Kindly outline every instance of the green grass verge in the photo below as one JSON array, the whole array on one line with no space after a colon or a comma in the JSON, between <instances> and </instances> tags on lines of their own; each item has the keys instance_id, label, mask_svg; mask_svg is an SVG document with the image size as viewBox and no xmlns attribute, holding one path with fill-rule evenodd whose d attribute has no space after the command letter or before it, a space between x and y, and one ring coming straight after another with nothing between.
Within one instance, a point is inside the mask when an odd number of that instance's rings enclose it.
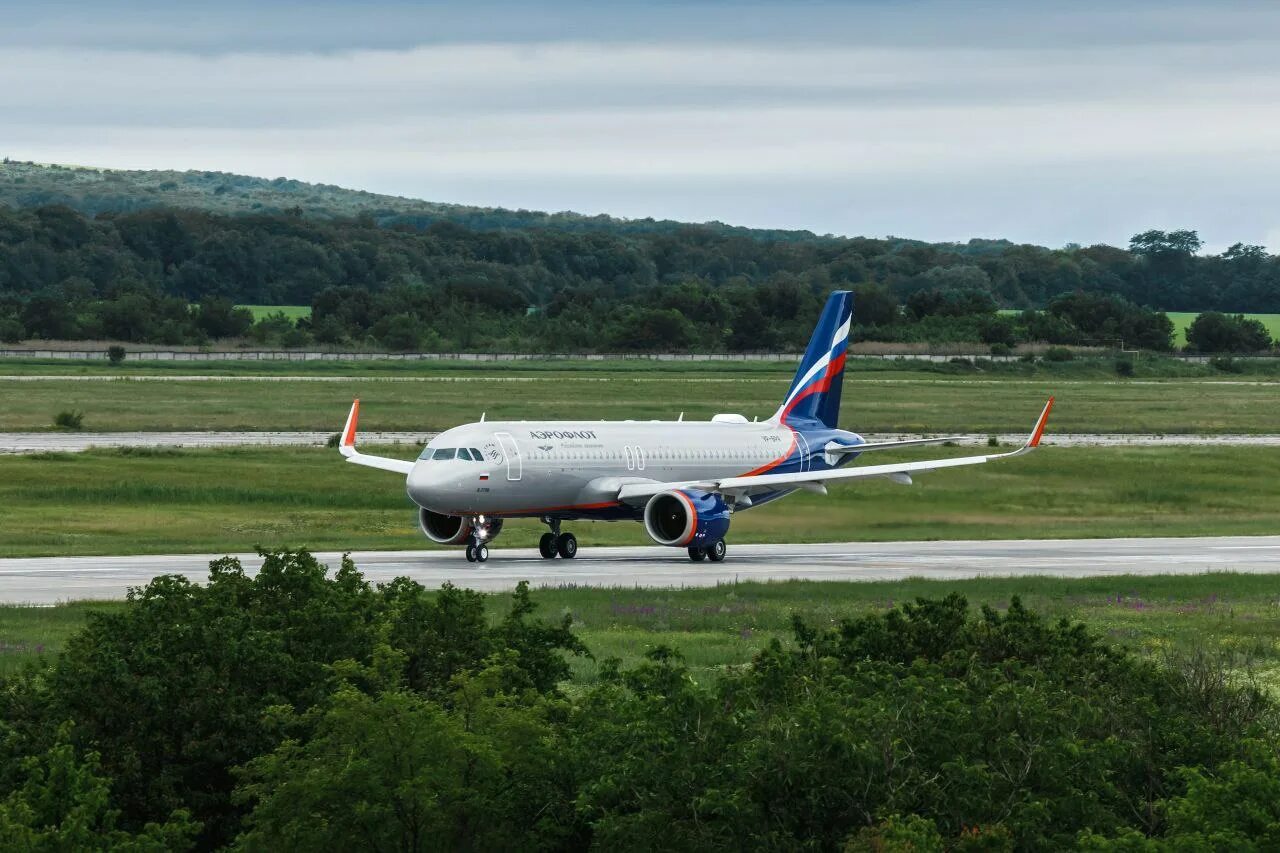
<instances>
[{"instance_id":1,"label":"green grass verge","mask_svg":"<svg viewBox=\"0 0 1280 853\"><path fill-rule=\"evenodd\" d=\"M290 320L295 322L302 318L311 318L311 306L302 306L288 305L284 306L262 305L242 305L237 307L246 308L250 310L255 321L263 319L273 314L282 313Z\"/></svg>"},{"instance_id":2,"label":"green grass verge","mask_svg":"<svg viewBox=\"0 0 1280 853\"><path fill-rule=\"evenodd\" d=\"M434 431L477 420L483 412L490 419L674 419L682 410L689 419L705 419L721 411L768 418L785 393L792 376L790 368L735 365L725 371L702 364L622 370L492 365L425 373L349 374L350 365L330 365L337 371L316 382L274 377L269 380L79 381L49 378L0 380L0 431L50 430L56 413L70 408L84 412L84 430L338 430L354 397L365 402L362 427L369 430ZM875 362L876 369L855 368L846 375L841 425L864 432L1017 432L1029 429L1046 396L1058 396L1050 432L1273 433L1280 377L1219 375L1204 367L1202 377L1121 379L1097 365L1067 365L1059 369L982 369L946 364L932 370Z\"/></svg>"},{"instance_id":3,"label":"green grass verge","mask_svg":"<svg viewBox=\"0 0 1280 853\"><path fill-rule=\"evenodd\" d=\"M343 463L334 450L299 448L215 450L116 450L0 457L0 556L245 552L261 547L304 546L319 550L425 548L400 476ZM829 497L800 493L735 517L731 538L734 543L1016 538L1061 538L1172 535L1274 534L1280 514L1280 450L1231 448L1048 448L1018 460L922 475L911 488L880 480L832 486ZM649 543L638 523L572 524L583 545ZM533 547L544 528L532 519L508 522L498 543L504 547ZM973 448L937 448L891 458L913 458L929 453L973 453ZM416 447L371 449L406 458L416 457Z\"/></svg>"},{"instance_id":4,"label":"green grass verge","mask_svg":"<svg viewBox=\"0 0 1280 853\"><path fill-rule=\"evenodd\" d=\"M1015 594L1034 609L1049 616L1081 620L1118 643L1157 656L1174 649L1209 646L1231 653L1237 662L1250 660L1270 688L1280 688L1280 618L1274 577L1219 573L1196 576L1112 577L1071 580L1035 577L954 581L746 583L686 590L561 588L535 591L541 616L553 618L570 613L577 631L595 655L595 660L573 659L574 679L580 683L593 680L603 659L615 656L632 663L648 649L663 643L680 649L699 679L713 679L727 667L740 665L775 637L789 641L791 614L800 614L813 625L827 626L857 614L886 608L919 596L937 597L959 590L974 604L1004 608ZM50 608L0 607L0 674L13 671L27 661L56 654L92 611L123 607L119 602L66 604ZM497 619L508 603L503 594L488 596L490 615Z\"/></svg>"}]
</instances>

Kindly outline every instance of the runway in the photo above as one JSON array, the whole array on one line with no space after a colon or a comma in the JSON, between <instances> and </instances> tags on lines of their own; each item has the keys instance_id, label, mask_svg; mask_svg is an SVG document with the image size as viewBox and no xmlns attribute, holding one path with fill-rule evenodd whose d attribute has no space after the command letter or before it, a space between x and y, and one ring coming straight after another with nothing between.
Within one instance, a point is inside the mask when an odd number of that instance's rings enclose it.
<instances>
[{"instance_id":1,"label":"runway","mask_svg":"<svg viewBox=\"0 0 1280 853\"><path fill-rule=\"evenodd\" d=\"M331 431L270 432L200 431L144 432L0 432L0 455L49 452L80 452L93 448L136 447L179 447L202 448L257 446L324 446L335 433ZM1061 433L1045 436L1044 446L1079 447L1178 447L1223 446L1280 447L1280 434L1146 434ZM361 432L360 439L363 445L424 444L438 433L424 432ZM959 446L988 446L989 434L970 433L951 436ZM919 438L920 434L892 433L862 433L865 439L872 442ZM997 434L1000 445L1017 446L1026 439L1026 434Z\"/></svg>"},{"instance_id":2,"label":"runway","mask_svg":"<svg viewBox=\"0 0 1280 853\"><path fill-rule=\"evenodd\" d=\"M848 543L793 545L731 545L727 560L719 564L689 562L680 549L656 547L582 548L575 560L542 560L534 549L493 549L487 564L468 564L458 550L353 552L353 560L370 582L385 582L403 574L433 589L446 581L485 592L507 590L526 579L534 586L651 587L694 587L746 581L820 580L825 581L889 581L917 577L944 581L982 577L1045 576L1072 578L1129 575L1192 574L1219 571L1280 574L1280 536L1242 537ZM66 600L123 598L128 588L146 584L154 575L172 573L203 582L209 561L219 555L178 555L170 556L59 557L0 559L0 603L50 604ZM247 569L255 572L261 563L257 555L238 555ZM333 569L338 566L342 555L329 552L316 555Z\"/></svg>"}]
</instances>

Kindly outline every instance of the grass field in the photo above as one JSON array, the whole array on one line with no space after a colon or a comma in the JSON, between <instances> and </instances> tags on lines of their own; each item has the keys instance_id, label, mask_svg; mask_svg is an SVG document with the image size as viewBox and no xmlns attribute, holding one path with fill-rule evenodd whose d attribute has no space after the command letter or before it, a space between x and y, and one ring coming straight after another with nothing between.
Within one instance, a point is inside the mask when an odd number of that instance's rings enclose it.
<instances>
[{"instance_id":1,"label":"grass field","mask_svg":"<svg viewBox=\"0 0 1280 853\"><path fill-rule=\"evenodd\" d=\"M1182 347L1186 345L1186 331L1199 314L1199 312L1166 312L1170 319L1174 323L1175 346ZM1280 339L1280 314L1268 313L1246 313L1246 317L1261 321L1273 339Z\"/></svg>"},{"instance_id":2,"label":"grass field","mask_svg":"<svg viewBox=\"0 0 1280 853\"><path fill-rule=\"evenodd\" d=\"M397 475L344 464L334 450L299 448L217 450L107 450L84 453L0 457L0 556L232 552L256 547L305 546L315 549L414 549L427 545L415 526L414 510ZM879 480L833 486L828 497L803 493L735 517L730 542L790 542L1183 535L1273 534L1280 531L1280 450L1229 448L1049 448L1021 459L921 476L911 488ZM583 545L649 543L639 524L571 524ZM508 522L498 543L505 547L533 547L544 528L532 519ZM416 447L382 448L384 454L412 458ZM973 453L971 448L934 448L931 453Z\"/></svg>"},{"instance_id":3,"label":"grass field","mask_svg":"<svg viewBox=\"0 0 1280 853\"><path fill-rule=\"evenodd\" d=\"M248 308L252 313L254 320L257 321L276 313L282 313L289 319L296 322L299 318L311 318L311 306L283 306L261 305L243 305L238 307Z\"/></svg>"},{"instance_id":4,"label":"grass field","mask_svg":"<svg viewBox=\"0 0 1280 853\"><path fill-rule=\"evenodd\" d=\"M954 590L965 594L973 605L987 604L1003 609L1014 595L1044 615L1084 621L1116 642L1157 657L1180 649L1203 648L1228 654L1237 667L1250 661L1265 685L1280 690L1280 614L1274 577L1222 573L1179 577L1114 577L1087 579L1014 578L940 582L917 580L888 583L791 582L734 584L705 589L667 590L621 589L547 589L534 592L542 617L572 614L576 631L595 655L595 660L573 659L574 679L581 683L595 679L601 660L612 656L632 663L647 649L662 643L679 648L700 680L713 679L727 667L743 664L774 637L790 640L790 616L797 612L819 628L857 614L886 608L919 596L940 597ZM121 608L121 602L67 604L51 608L0 607L0 674L14 671L26 661L56 654L91 611ZM491 595L488 600L491 617L498 618L508 604L505 595Z\"/></svg>"},{"instance_id":5,"label":"grass field","mask_svg":"<svg viewBox=\"0 0 1280 853\"><path fill-rule=\"evenodd\" d=\"M406 374L328 374L295 379L270 375L194 381L127 378L113 380L58 378L0 379L0 431L51 430L55 414L69 408L84 412L84 430L338 430L354 397L364 401L362 427L367 430L434 431L478 419L483 412L490 419L674 419L682 410L689 419L705 419L721 411L762 418L771 415L790 384L791 369L776 366L729 372L698 365L696 370L589 370L480 365L473 369ZM1028 429L1049 394L1058 397L1050 432L1265 433L1279 430L1280 380L1243 376L1125 380L1093 369L1015 372L965 368L944 372L880 364L879 370L849 370L843 396L842 425L864 432L1015 432Z\"/></svg>"}]
</instances>

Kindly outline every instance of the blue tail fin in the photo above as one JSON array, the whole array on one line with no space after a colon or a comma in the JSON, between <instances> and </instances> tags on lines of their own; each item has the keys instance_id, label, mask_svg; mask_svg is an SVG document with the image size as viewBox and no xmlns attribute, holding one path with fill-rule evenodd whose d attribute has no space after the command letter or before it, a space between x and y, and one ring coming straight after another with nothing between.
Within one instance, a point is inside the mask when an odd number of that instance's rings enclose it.
<instances>
[{"instance_id":1,"label":"blue tail fin","mask_svg":"<svg viewBox=\"0 0 1280 853\"><path fill-rule=\"evenodd\" d=\"M834 429L838 422L844 367L852 314L852 293L848 291L835 291L829 297L786 397L772 419L781 423L815 421Z\"/></svg>"}]
</instances>

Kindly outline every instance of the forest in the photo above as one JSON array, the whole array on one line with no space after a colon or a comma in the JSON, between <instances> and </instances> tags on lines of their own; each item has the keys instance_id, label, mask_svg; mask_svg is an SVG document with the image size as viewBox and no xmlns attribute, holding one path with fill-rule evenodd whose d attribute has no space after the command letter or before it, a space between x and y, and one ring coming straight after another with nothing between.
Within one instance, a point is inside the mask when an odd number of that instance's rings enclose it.
<instances>
[{"instance_id":1,"label":"forest","mask_svg":"<svg viewBox=\"0 0 1280 853\"><path fill-rule=\"evenodd\" d=\"M212 563L207 585L165 575L131 591L126 606L94 615L59 655L0 681L0 848L30 850L842 850L846 851L1271 850L1280 845L1280 769L1276 707L1268 695L1228 672L1222 659L1190 651L1158 660L1136 657L1078 623L1046 621L1014 598L1001 608L972 609L959 594L880 607L822 626L795 619L790 642L771 641L745 666L726 668L710 683L694 679L677 649L657 645L629 668L605 659L591 683L568 682L567 656L590 656L568 613L547 622L524 583L515 590L505 615L490 620L480 594L449 586L432 592L407 579L371 586L349 560L331 574L305 551L269 553L255 578L230 557Z\"/></svg>"},{"instance_id":2,"label":"forest","mask_svg":"<svg viewBox=\"0 0 1280 853\"><path fill-rule=\"evenodd\" d=\"M19 209L0 207L0 339L100 339L169 344L198 344L225 337L286 346L345 345L407 350L614 351L773 351L802 349L825 294L840 287L856 290L856 339L881 341L974 342L1002 347L1030 341L1168 350L1174 346L1165 310L1221 312L1231 332L1235 313L1280 311L1280 259L1255 246L1236 245L1219 255L1202 255L1195 231L1151 231L1135 235L1127 249L1098 246L1055 249L983 240L959 244L927 244L912 240L759 235L740 229L673 224L647 231L565 229L555 225L491 228L449 222L380 221L371 216L321 219L300 213L232 214L170 209L87 215L62 205ZM298 324L280 317L255 324L236 304L312 306L312 317ZM1228 350L1266 349L1272 340L1253 329L1230 338Z\"/></svg>"}]
</instances>

